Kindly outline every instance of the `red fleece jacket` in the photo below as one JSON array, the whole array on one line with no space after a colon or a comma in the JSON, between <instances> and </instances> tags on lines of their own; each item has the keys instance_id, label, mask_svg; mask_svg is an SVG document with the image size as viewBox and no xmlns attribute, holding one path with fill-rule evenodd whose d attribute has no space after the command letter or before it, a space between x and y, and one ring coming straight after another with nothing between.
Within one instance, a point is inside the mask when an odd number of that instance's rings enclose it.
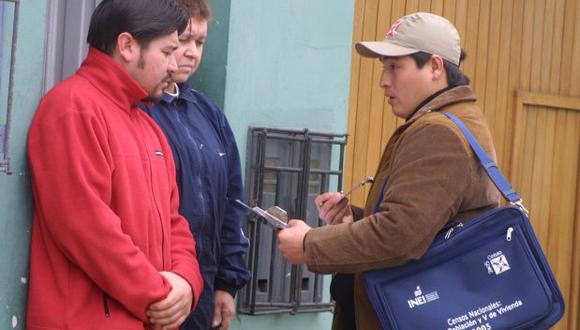
<instances>
[{"instance_id":1,"label":"red fleece jacket","mask_svg":"<svg viewBox=\"0 0 580 330\"><path fill-rule=\"evenodd\" d=\"M148 95L125 70L108 56L93 48L76 74L59 84L43 98L30 128L28 149L36 207L33 220L27 329L148 329L146 311L150 304L164 299L172 288L159 271L169 271L179 274L191 284L196 304L203 287L195 252L195 243L185 219L178 214L178 193L171 151L162 132L148 116L133 104Z\"/></svg>"}]
</instances>

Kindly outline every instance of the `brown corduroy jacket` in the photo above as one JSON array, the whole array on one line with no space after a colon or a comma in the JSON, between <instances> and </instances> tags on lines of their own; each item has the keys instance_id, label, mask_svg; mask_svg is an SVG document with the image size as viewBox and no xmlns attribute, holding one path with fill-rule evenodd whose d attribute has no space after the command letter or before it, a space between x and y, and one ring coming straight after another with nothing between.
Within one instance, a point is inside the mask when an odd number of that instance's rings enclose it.
<instances>
[{"instance_id":1,"label":"brown corduroy jacket","mask_svg":"<svg viewBox=\"0 0 580 330\"><path fill-rule=\"evenodd\" d=\"M353 207L355 222L317 228L309 231L305 238L305 253L307 266L311 271L319 273L355 273L355 307L357 330L381 329L362 284L362 272L374 269L400 265L419 258L425 253L436 235L450 219L465 221L499 205L499 193L484 171L463 134L455 124L439 112L444 111L454 114L467 125L488 154L495 159L496 155L491 135L483 114L475 103L475 95L469 86L459 86L440 94L417 111L405 124L398 128L390 139L384 151L364 210ZM387 183L378 212L372 213L385 179ZM335 321L333 329L341 329L341 325Z\"/></svg>"}]
</instances>

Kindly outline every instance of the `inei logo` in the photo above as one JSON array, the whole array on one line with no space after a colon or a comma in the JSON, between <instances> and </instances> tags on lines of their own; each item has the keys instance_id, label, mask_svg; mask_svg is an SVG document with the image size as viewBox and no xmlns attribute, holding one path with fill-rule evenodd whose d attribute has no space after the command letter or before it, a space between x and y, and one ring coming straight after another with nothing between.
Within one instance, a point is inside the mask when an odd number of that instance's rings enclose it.
<instances>
[{"instance_id":1,"label":"inei logo","mask_svg":"<svg viewBox=\"0 0 580 330\"><path fill-rule=\"evenodd\" d=\"M422 290L420 286L417 286L414 292L414 298L408 300L408 304L411 309L421 305L427 304L428 303L439 299L439 296L437 291L433 291L426 294L423 294Z\"/></svg>"},{"instance_id":2,"label":"inei logo","mask_svg":"<svg viewBox=\"0 0 580 330\"><path fill-rule=\"evenodd\" d=\"M387 32L385 38L388 37L392 37L396 35L397 34L397 30L400 26L402 24L402 20L400 19L396 21Z\"/></svg>"}]
</instances>

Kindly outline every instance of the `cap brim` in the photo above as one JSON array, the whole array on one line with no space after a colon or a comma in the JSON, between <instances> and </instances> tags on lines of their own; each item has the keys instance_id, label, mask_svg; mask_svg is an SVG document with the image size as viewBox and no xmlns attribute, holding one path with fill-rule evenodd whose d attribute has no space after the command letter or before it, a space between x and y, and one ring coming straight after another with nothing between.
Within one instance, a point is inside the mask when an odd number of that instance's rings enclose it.
<instances>
[{"instance_id":1,"label":"cap brim","mask_svg":"<svg viewBox=\"0 0 580 330\"><path fill-rule=\"evenodd\" d=\"M376 41L374 42L360 42L356 43L355 48L360 55L364 57L375 58L385 56L393 57L409 55L421 51L416 49L405 47L382 41Z\"/></svg>"}]
</instances>

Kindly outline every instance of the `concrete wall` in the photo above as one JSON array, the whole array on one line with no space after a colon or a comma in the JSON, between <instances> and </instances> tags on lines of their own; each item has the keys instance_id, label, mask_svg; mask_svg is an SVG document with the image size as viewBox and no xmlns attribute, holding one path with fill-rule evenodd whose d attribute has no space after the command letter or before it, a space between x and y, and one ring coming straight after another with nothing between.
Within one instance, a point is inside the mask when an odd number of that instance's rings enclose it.
<instances>
[{"instance_id":1,"label":"concrete wall","mask_svg":"<svg viewBox=\"0 0 580 330\"><path fill-rule=\"evenodd\" d=\"M201 68L192 80L195 87L212 97L223 107L233 129L240 149L242 160L245 160L248 127L258 125L299 129L308 128L312 130L337 133L345 133L347 129L348 99L352 34L354 10L354 0L298 0L282 1L260 0L235 0L229 1L212 0L216 22L211 28ZM264 316L238 316L232 329L330 329L332 313L287 314ZM329 299L327 288L325 299ZM325 283L330 283L327 277Z\"/></svg>"},{"instance_id":2,"label":"concrete wall","mask_svg":"<svg viewBox=\"0 0 580 330\"><path fill-rule=\"evenodd\" d=\"M255 0L249 1L233 0L231 8L225 103L224 111L230 119L241 150L245 147L247 128L251 125L262 125L289 128L308 128L313 130L340 133L345 133L347 128L348 96L354 4L354 0L303 0L281 1Z\"/></svg>"},{"instance_id":3,"label":"concrete wall","mask_svg":"<svg viewBox=\"0 0 580 330\"><path fill-rule=\"evenodd\" d=\"M11 138L9 146L13 175L0 174L0 329L24 329L24 322L28 268L28 261L30 226L32 214L32 197L30 192L29 175L26 163L26 139L28 127L41 96L42 82L46 4L45 0L20 1L20 10L18 30L19 40L17 45L14 90L14 102ZM4 114L0 119L0 124L6 123Z\"/></svg>"}]
</instances>

